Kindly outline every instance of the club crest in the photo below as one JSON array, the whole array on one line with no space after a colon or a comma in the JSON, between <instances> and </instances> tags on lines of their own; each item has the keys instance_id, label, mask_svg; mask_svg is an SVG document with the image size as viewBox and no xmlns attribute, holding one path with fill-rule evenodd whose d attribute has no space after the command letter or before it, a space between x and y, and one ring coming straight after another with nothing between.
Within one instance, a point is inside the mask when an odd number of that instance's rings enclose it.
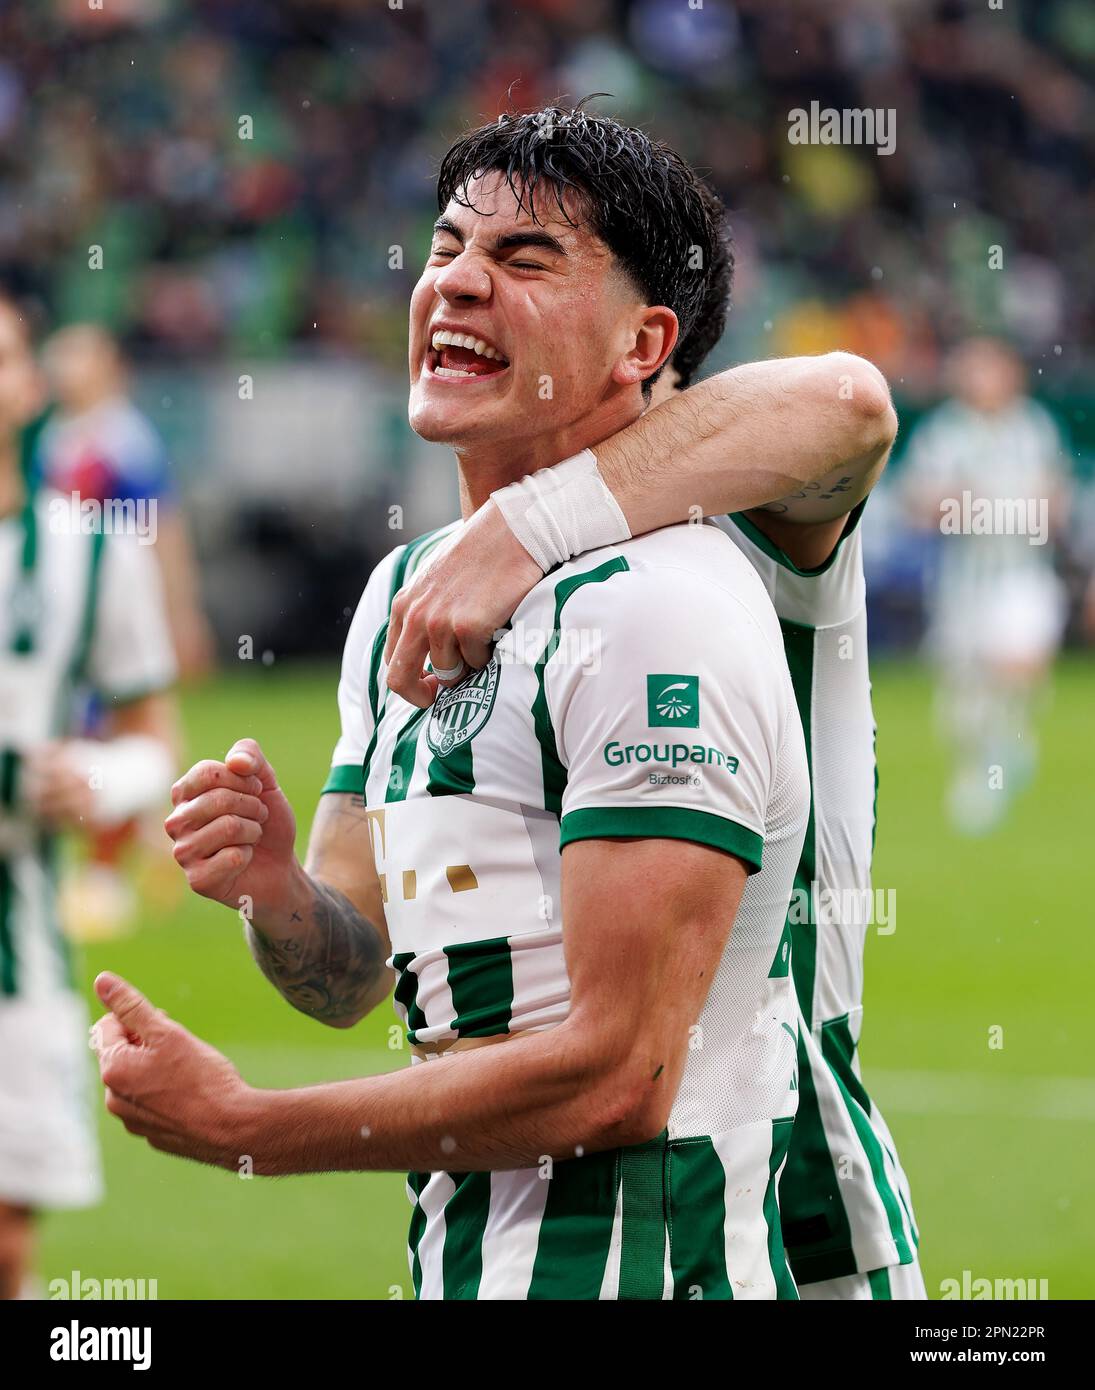
<instances>
[{"instance_id":1,"label":"club crest","mask_svg":"<svg viewBox=\"0 0 1095 1390\"><path fill-rule=\"evenodd\" d=\"M438 757L443 757L470 741L488 720L494 704L500 672L498 657L494 654L486 667L470 676L458 685L441 691L433 705L426 732L428 746Z\"/></svg>"}]
</instances>

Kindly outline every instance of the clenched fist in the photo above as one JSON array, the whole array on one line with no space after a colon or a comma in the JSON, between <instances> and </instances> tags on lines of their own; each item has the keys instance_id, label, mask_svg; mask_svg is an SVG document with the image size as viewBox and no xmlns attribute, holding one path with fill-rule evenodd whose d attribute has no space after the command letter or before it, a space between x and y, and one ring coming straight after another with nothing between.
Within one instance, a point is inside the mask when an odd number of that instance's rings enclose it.
<instances>
[{"instance_id":1,"label":"clenched fist","mask_svg":"<svg viewBox=\"0 0 1095 1390\"><path fill-rule=\"evenodd\" d=\"M236 741L223 762L204 760L194 765L171 789L174 809L165 822L165 829L174 842L174 858L184 870L190 887L199 894L237 910L246 897L257 911L287 902L294 874L300 871L294 852L296 825L293 810L277 782L276 774L257 743L247 738Z\"/></svg>"}]
</instances>

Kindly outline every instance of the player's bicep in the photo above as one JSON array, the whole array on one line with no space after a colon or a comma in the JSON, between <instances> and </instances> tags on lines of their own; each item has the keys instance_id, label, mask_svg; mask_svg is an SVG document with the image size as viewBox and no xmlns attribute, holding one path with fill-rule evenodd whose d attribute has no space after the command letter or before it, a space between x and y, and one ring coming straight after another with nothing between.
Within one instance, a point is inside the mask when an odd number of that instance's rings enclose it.
<instances>
[{"instance_id":1,"label":"player's bicep","mask_svg":"<svg viewBox=\"0 0 1095 1390\"><path fill-rule=\"evenodd\" d=\"M376 870L371 837L374 832L373 819L359 794L346 792L327 792L320 799L311 829L304 869L314 881L339 891L376 930L390 955L390 943L385 922L382 887Z\"/></svg>"},{"instance_id":2,"label":"player's bicep","mask_svg":"<svg viewBox=\"0 0 1095 1390\"><path fill-rule=\"evenodd\" d=\"M701 844L661 839L589 840L569 844L562 853L562 903L566 960L571 986L571 1024L591 1031L599 1050L625 1062L637 1048L651 1075L663 1066L673 1094L686 1060L690 1027L697 1021L726 945L748 876L748 867L739 857Z\"/></svg>"}]
</instances>

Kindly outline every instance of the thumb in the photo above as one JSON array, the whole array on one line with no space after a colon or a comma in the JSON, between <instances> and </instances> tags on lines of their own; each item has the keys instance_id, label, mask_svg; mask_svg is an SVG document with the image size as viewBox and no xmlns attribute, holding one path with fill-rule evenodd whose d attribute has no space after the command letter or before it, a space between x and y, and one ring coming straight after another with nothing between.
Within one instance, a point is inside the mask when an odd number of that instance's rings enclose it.
<instances>
[{"instance_id":1,"label":"thumb","mask_svg":"<svg viewBox=\"0 0 1095 1390\"><path fill-rule=\"evenodd\" d=\"M109 972L101 972L95 980L95 990L100 1000L114 1015L130 1035L142 1040L147 1040L161 1029L162 1016L146 998L129 982Z\"/></svg>"},{"instance_id":2,"label":"thumb","mask_svg":"<svg viewBox=\"0 0 1095 1390\"><path fill-rule=\"evenodd\" d=\"M257 776L262 782L264 791L276 790L278 786L276 773L257 742L250 738L244 738L237 741L225 756L225 763L231 771L243 776Z\"/></svg>"}]
</instances>

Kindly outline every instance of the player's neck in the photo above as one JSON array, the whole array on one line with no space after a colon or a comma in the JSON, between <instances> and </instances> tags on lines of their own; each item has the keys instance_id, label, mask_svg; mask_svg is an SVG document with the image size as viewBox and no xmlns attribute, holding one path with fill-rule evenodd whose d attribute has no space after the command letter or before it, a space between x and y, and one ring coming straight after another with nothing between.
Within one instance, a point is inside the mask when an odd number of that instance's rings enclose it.
<instances>
[{"instance_id":1,"label":"player's neck","mask_svg":"<svg viewBox=\"0 0 1095 1390\"><path fill-rule=\"evenodd\" d=\"M19 512L23 505L25 497L25 488L21 473L19 451L14 441L8 440L0 440L0 519Z\"/></svg>"},{"instance_id":2,"label":"player's neck","mask_svg":"<svg viewBox=\"0 0 1095 1390\"><path fill-rule=\"evenodd\" d=\"M602 407L567 426L547 434L519 435L501 442L493 441L456 447L462 514L465 520L489 499L492 492L534 472L554 465L586 448L592 448L633 422L642 412L642 401L637 404L630 397L603 402Z\"/></svg>"}]
</instances>

